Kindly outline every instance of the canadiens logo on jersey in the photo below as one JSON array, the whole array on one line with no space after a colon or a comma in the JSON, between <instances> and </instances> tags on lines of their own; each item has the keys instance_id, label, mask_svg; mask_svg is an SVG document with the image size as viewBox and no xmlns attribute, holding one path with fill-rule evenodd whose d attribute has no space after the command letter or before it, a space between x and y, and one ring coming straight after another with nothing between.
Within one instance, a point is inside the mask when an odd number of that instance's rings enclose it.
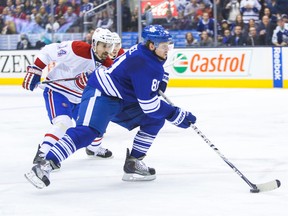
<instances>
[{"instance_id":1,"label":"canadiens logo on jersey","mask_svg":"<svg viewBox=\"0 0 288 216\"><path fill-rule=\"evenodd\" d=\"M86 83L85 85L82 81L81 83L81 79L79 79L81 74L77 75L76 78L77 78L74 82L78 89L79 87L80 90L84 90L84 89L86 85Z\"/></svg>"}]
</instances>

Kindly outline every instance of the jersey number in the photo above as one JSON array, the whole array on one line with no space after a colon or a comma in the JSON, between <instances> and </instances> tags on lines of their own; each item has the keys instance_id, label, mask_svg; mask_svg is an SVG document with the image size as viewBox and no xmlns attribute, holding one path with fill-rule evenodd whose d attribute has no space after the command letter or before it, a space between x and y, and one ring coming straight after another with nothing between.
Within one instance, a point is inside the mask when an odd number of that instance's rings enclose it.
<instances>
[{"instance_id":1,"label":"jersey number","mask_svg":"<svg viewBox=\"0 0 288 216\"><path fill-rule=\"evenodd\" d=\"M152 81L151 90L155 92L156 91L158 90L160 81L156 80L158 79L153 79Z\"/></svg>"}]
</instances>

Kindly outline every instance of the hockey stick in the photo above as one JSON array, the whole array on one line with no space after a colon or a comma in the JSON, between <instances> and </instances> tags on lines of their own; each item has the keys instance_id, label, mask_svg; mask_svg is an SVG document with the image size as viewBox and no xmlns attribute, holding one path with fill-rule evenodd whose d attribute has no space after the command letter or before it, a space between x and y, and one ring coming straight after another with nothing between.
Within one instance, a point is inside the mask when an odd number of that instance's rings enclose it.
<instances>
[{"instance_id":1,"label":"hockey stick","mask_svg":"<svg viewBox=\"0 0 288 216\"><path fill-rule=\"evenodd\" d=\"M67 81L71 81L76 80L80 77L75 77L71 78L65 78L61 79L47 80L40 82L40 84L46 84L58 82Z\"/></svg>"},{"instance_id":2,"label":"hockey stick","mask_svg":"<svg viewBox=\"0 0 288 216\"><path fill-rule=\"evenodd\" d=\"M282 183L278 180L277 179L272 181L261 184L254 184L250 181L240 172L238 168L235 167L218 149L194 124L191 124L192 129L211 147L225 162L227 164L250 186L250 192L252 193L256 193L273 190L279 188L281 184ZM159 91L159 93L170 105L174 106L173 104L162 91Z\"/></svg>"},{"instance_id":3,"label":"hockey stick","mask_svg":"<svg viewBox=\"0 0 288 216\"><path fill-rule=\"evenodd\" d=\"M163 67L165 68L170 67L171 66L178 61L185 55L183 54L182 54L168 64Z\"/></svg>"},{"instance_id":4,"label":"hockey stick","mask_svg":"<svg viewBox=\"0 0 288 216\"><path fill-rule=\"evenodd\" d=\"M76 80L80 77L73 77L71 78L65 78L59 79L49 80L45 80L39 83L40 84L46 84L65 81L71 81ZM164 68L166 68L172 65L181 59L184 55L182 54L179 56L167 65L166 64Z\"/></svg>"}]
</instances>

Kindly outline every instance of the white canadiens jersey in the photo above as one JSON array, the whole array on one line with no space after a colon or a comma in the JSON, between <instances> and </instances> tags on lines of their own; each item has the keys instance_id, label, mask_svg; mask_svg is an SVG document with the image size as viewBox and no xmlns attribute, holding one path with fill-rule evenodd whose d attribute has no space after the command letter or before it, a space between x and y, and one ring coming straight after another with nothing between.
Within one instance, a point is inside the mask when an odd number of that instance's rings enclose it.
<instances>
[{"instance_id":1,"label":"white canadiens jersey","mask_svg":"<svg viewBox=\"0 0 288 216\"><path fill-rule=\"evenodd\" d=\"M66 41L61 43L54 43L46 46L42 49L37 57L39 59L47 66L50 62L55 62L55 65L50 72L48 72L46 79L49 80L54 80L68 78L73 78L79 76L83 72L91 72L97 68L101 66L101 62L97 60L90 45L84 42L80 41ZM83 90L85 86L81 85L78 80L73 80L71 81L64 81L46 84L45 83L45 87L47 87L66 96L70 102L75 103L80 103Z\"/></svg>"}]
</instances>

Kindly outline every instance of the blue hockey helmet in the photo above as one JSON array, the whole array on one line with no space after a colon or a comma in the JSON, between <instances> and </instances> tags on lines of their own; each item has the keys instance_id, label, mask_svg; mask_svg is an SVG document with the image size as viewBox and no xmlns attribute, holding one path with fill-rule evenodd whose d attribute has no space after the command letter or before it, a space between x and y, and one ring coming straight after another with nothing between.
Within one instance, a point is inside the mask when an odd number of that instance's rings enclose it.
<instances>
[{"instance_id":1,"label":"blue hockey helmet","mask_svg":"<svg viewBox=\"0 0 288 216\"><path fill-rule=\"evenodd\" d=\"M149 41L153 42L156 47L158 47L159 44L163 42L166 42L173 43L172 41L172 37L168 31L164 29L161 25L149 25L145 27L142 32L142 38L144 39L143 43L146 44L148 40Z\"/></svg>"}]
</instances>

